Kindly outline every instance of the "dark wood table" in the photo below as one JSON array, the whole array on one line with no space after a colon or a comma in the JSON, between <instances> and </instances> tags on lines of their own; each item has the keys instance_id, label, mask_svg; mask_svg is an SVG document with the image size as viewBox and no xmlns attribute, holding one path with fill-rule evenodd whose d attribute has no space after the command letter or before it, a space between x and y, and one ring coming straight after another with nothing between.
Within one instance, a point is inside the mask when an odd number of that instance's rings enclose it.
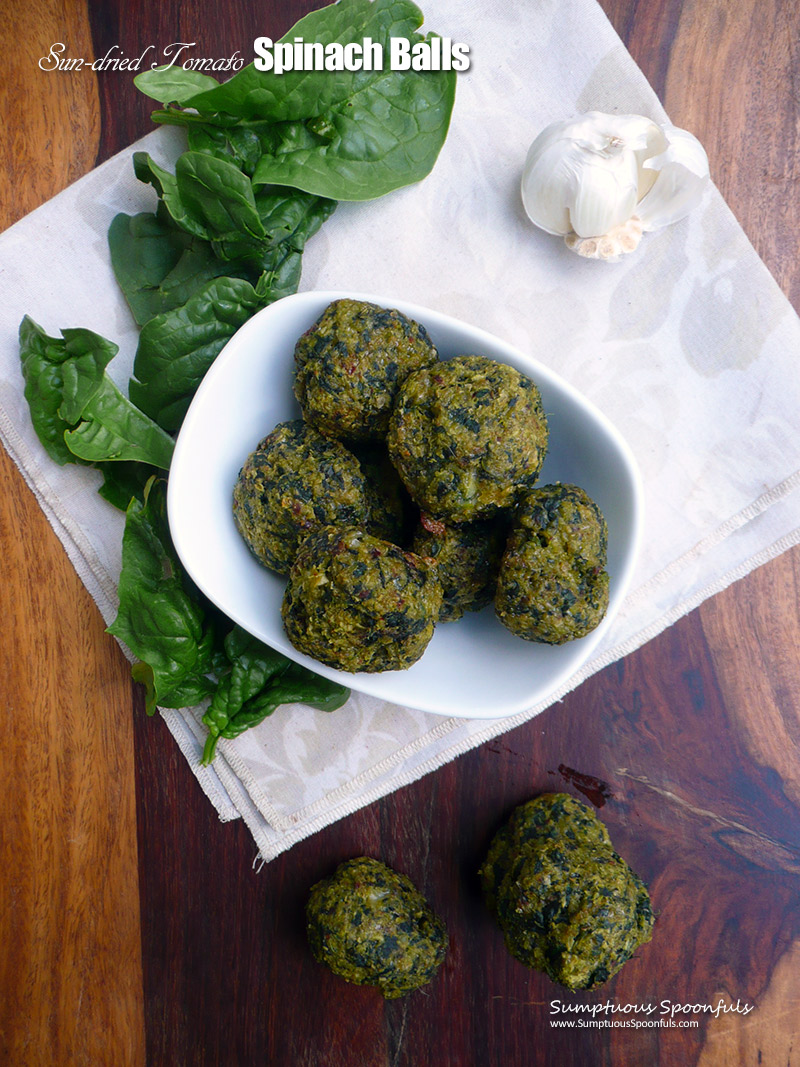
<instances>
[{"instance_id":1,"label":"dark wood table","mask_svg":"<svg viewBox=\"0 0 800 1067\"><path fill-rule=\"evenodd\" d=\"M791 550L709 601L640 650L595 676L545 714L308 839L259 871L253 868L254 844L244 824L221 825L160 719L147 719L129 668L18 472L5 454L0 455L0 689L3 699L0 1063L12 1065L347 1067L502 1064L506 1066L791 1064L800 1042L800 550ZM694 131L708 148L713 175L744 230L798 308L800 8L785 0L602 0L608 15L676 123ZM250 54L255 35L279 36L316 1L189 0L156 4L154 0L37 0L5 12L0 24L3 48L0 226L6 226L151 128L148 103L119 72L43 73L36 64L55 41L67 42L72 55L138 54L148 43L196 42L198 55ZM475 871L490 836L511 806L543 790L579 791L558 768L572 767L607 784L602 815L619 850L649 883L659 917L654 940L601 992L571 996L510 958L479 896ZM442 973L424 992L386 1004L374 990L345 985L312 960L303 936L303 903L309 886L346 857L368 853L411 875L447 921L452 946ZM700 1015L697 1028L552 1028L551 1001L714 1005L720 1000L754 1010Z\"/></svg>"}]
</instances>

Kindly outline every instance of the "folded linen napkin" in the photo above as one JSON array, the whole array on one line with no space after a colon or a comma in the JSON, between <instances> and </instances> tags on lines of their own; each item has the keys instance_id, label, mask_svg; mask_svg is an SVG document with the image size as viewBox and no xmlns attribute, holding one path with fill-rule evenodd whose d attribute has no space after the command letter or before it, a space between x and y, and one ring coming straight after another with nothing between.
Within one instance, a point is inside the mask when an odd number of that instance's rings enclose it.
<instances>
[{"instance_id":1,"label":"folded linen napkin","mask_svg":"<svg viewBox=\"0 0 800 1067\"><path fill-rule=\"evenodd\" d=\"M584 261L526 222L517 190L527 146L543 125L591 109L665 117L657 99L594 0L538 0L535 6L498 0L426 0L428 25L471 48L471 69L460 75L451 131L436 168L424 182L371 203L341 206L306 249L302 287L386 293L451 314L500 336L570 380L616 424L636 455L645 484L645 532L637 571L622 610L589 663L546 703L552 703L590 674L636 648L715 592L800 540L800 436L796 432L800 382L796 369L800 323L713 186L691 218L646 238L638 252L614 265ZM3 299L0 303L0 436L37 497L107 622L115 616L123 517L95 494L99 478L91 469L52 465L33 433L22 391L16 330L27 312L52 335L67 326L89 327L121 345L108 371L124 389L131 370L138 333L111 272L105 236L114 214L153 209L152 192L133 177L131 152L142 147L168 165L183 148L180 132L162 129L113 158L0 236ZM330 715L289 706L233 742L221 741L213 769L199 766L204 734L199 709L163 713L170 729L222 819L244 817L263 859L269 860L302 838L540 712L541 705L511 719L483 721L450 719L406 709L355 693L345 707Z\"/></svg>"}]
</instances>

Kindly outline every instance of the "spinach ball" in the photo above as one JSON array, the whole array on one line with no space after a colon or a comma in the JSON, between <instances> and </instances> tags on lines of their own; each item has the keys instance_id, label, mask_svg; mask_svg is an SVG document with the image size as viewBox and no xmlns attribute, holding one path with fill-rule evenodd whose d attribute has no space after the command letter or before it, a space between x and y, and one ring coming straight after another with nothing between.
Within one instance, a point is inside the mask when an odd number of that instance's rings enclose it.
<instances>
[{"instance_id":1,"label":"spinach ball","mask_svg":"<svg viewBox=\"0 0 800 1067\"><path fill-rule=\"evenodd\" d=\"M292 644L300 651L335 669L351 672L375 672L406 669L420 658L432 636L443 596L433 564L386 541L366 533L362 528L328 526L309 535L300 547L289 575L282 606L283 625Z\"/></svg>"},{"instance_id":2,"label":"spinach ball","mask_svg":"<svg viewBox=\"0 0 800 1067\"><path fill-rule=\"evenodd\" d=\"M444 959L447 947L447 935L444 925L408 877L369 857L361 857L341 864L332 876L312 886L306 909L308 939L314 957L339 976L354 984L376 986L387 1000L400 997L428 983L434 976Z\"/></svg>"},{"instance_id":3,"label":"spinach ball","mask_svg":"<svg viewBox=\"0 0 800 1067\"><path fill-rule=\"evenodd\" d=\"M438 621L459 620L467 611L477 611L491 603L494 597L498 572L507 534L507 521L505 517L462 524L444 524L423 515L412 540L411 548L417 555L436 560L438 577L442 586L443 598Z\"/></svg>"},{"instance_id":4,"label":"spinach ball","mask_svg":"<svg viewBox=\"0 0 800 1067\"><path fill-rule=\"evenodd\" d=\"M498 890L515 857L530 845L535 845L547 838L559 839L577 844L581 842L601 846L611 845L606 827L587 806L568 794L545 794L518 806L501 829L495 834L480 872L482 886L487 903L492 911L496 911Z\"/></svg>"},{"instance_id":5,"label":"spinach ball","mask_svg":"<svg viewBox=\"0 0 800 1067\"><path fill-rule=\"evenodd\" d=\"M548 431L539 391L529 378L507 365L482 356L463 355L411 373L401 387L391 418L387 442L392 460L416 503L428 514L445 522L470 522L513 506L518 495L535 483L546 454Z\"/></svg>"},{"instance_id":6,"label":"spinach ball","mask_svg":"<svg viewBox=\"0 0 800 1067\"><path fill-rule=\"evenodd\" d=\"M605 570L607 550L607 525L600 509L582 489L576 486L557 483L532 490L520 503L499 572L495 602L497 617L513 633L527 640L558 645L584 636L598 625L606 613L609 597L609 576Z\"/></svg>"},{"instance_id":7,"label":"spinach ball","mask_svg":"<svg viewBox=\"0 0 800 1067\"><path fill-rule=\"evenodd\" d=\"M573 990L597 988L614 975L651 936L655 922L647 887L613 848L606 829L590 808L565 794L545 794L515 810L506 826L499 831L479 872L488 906L499 923L509 952L523 964L545 972L553 980Z\"/></svg>"},{"instance_id":8,"label":"spinach ball","mask_svg":"<svg viewBox=\"0 0 800 1067\"><path fill-rule=\"evenodd\" d=\"M320 318L297 342L294 354L296 366L295 393L306 420L323 433L339 439L372 440L385 438L390 412L399 386L411 371L436 362L439 356L424 327L395 310L352 299L340 299L329 305Z\"/></svg>"},{"instance_id":9,"label":"spinach ball","mask_svg":"<svg viewBox=\"0 0 800 1067\"><path fill-rule=\"evenodd\" d=\"M389 457L387 449L383 443L371 442L348 442L347 447L356 456L365 479L366 493L369 506L369 519L367 525L367 532L398 545L406 546L412 534L418 513Z\"/></svg>"},{"instance_id":10,"label":"spinach ball","mask_svg":"<svg viewBox=\"0 0 800 1067\"><path fill-rule=\"evenodd\" d=\"M288 573L301 542L311 530L333 523L349 524L366 522L369 511L364 478L357 460L340 443L325 437L299 419L280 424L262 441L244 463L233 491L233 514L236 525L251 550L267 567L281 574Z\"/></svg>"}]
</instances>

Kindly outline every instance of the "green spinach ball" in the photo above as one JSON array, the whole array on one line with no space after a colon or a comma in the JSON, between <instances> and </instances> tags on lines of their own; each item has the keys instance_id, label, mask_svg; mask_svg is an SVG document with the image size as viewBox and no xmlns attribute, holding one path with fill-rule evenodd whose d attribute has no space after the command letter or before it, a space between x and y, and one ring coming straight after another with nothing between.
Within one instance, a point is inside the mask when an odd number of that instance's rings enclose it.
<instances>
[{"instance_id":1,"label":"green spinach ball","mask_svg":"<svg viewBox=\"0 0 800 1067\"><path fill-rule=\"evenodd\" d=\"M436 350L424 328L398 311L351 299L340 299L330 304L318 321L297 342L294 353L296 366L295 393L306 420L327 435L341 439L367 440L382 439L386 434L390 412L400 385L411 371L436 362L438 358Z\"/></svg>"},{"instance_id":2,"label":"green spinach ball","mask_svg":"<svg viewBox=\"0 0 800 1067\"><path fill-rule=\"evenodd\" d=\"M652 935L654 917L647 887L613 848L606 829L590 808L565 794L546 794L517 808L491 844L486 861L479 872L487 904L499 923L510 954L527 966L543 971L553 980L573 990L597 988L615 974Z\"/></svg>"},{"instance_id":3,"label":"green spinach ball","mask_svg":"<svg viewBox=\"0 0 800 1067\"><path fill-rule=\"evenodd\" d=\"M339 443L323 436L299 419L280 424L262 441L244 463L233 491L233 513L236 526L252 551L267 567L281 574L288 573L301 543L310 531L331 523L358 524L365 522L369 515L364 476L355 457Z\"/></svg>"},{"instance_id":4,"label":"green spinach ball","mask_svg":"<svg viewBox=\"0 0 800 1067\"><path fill-rule=\"evenodd\" d=\"M314 957L339 976L354 984L376 986L387 1000L400 997L426 984L434 977L446 954L447 936L444 925L408 877L371 858L362 857L342 863L333 875L312 887L306 909L308 939Z\"/></svg>"},{"instance_id":5,"label":"green spinach ball","mask_svg":"<svg viewBox=\"0 0 800 1067\"><path fill-rule=\"evenodd\" d=\"M347 447L356 456L364 476L369 507L369 519L367 525L367 532L398 545L406 546L411 537L418 512L391 461L384 443L373 442L348 442Z\"/></svg>"},{"instance_id":6,"label":"green spinach ball","mask_svg":"<svg viewBox=\"0 0 800 1067\"><path fill-rule=\"evenodd\" d=\"M289 639L298 650L333 668L350 672L375 672L407 669L422 656L432 636L443 596L434 565L391 543L368 534L360 527L328 527L310 534L302 543L290 572L282 606L283 623Z\"/></svg>"},{"instance_id":7,"label":"green spinach ball","mask_svg":"<svg viewBox=\"0 0 800 1067\"><path fill-rule=\"evenodd\" d=\"M432 520L423 515L412 540L411 548L417 555L436 560L438 577L442 586L443 598L438 621L450 621L459 619L468 611L478 611L492 602L507 533L507 520L504 516L494 519L461 524L445 524Z\"/></svg>"},{"instance_id":8,"label":"green spinach ball","mask_svg":"<svg viewBox=\"0 0 800 1067\"><path fill-rule=\"evenodd\" d=\"M546 839L557 839L577 845L610 846L610 838L606 827L587 806L568 794L545 794L518 806L493 838L480 873L485 898L491 910L496 913L498 891L516 856L531 846L535 846Z\"/></svg>"},{"instance_id":9,"label":"green spinach ball","mask_svg":"<svg viewBox=\"0 0 800 1067\"><path fill-rule=\"evenodd\" d=\"M598 625L606 613L609 597L609 576L605 570L607 550L607 526L600 509L580 487L558 483L533 490L520 502L499 572L495 602L498 618L513 633L527 640L558 645L584 636Z\"/></svg>"},{"instance_id":10,"label":"green spinach ball","mask_svg":"<svg viewBox=\"0 0 800 1067\"><path fill-rule=\"evenodd\" d=\"M485 518L513 506L520 493L535 483L547 451L548 429L539 391L532 381L513 368L483 356L463 355L411 373L400 389L390 421L387 442L393 462L414 499L424 512L441 521L459 523Z\"/></svg>"}]
</instances>

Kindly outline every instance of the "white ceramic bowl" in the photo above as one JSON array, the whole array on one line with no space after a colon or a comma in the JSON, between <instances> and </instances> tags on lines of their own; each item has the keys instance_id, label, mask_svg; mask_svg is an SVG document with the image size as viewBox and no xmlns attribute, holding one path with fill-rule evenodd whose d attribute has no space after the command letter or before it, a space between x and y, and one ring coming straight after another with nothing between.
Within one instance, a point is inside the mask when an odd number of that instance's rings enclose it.
<instances>
[{"instance_id":1,"label":"white ceramic bowl","mask_svg":"<svg viewBox=\"0 0 800 1067\"><path fill-rule=\"evenodd\" d=\"M494 336L438 312L381 295L314 291L288 296L257 313L230 340L207 373L190 406L177 441L168 487L168 517L175 548L193 581L228 617L269 645L320 674L360 691L398 704L443 715L470 718L498 718L521 712L543 701L583 664L611 625L629 583L639 539L642 495L636 464L625 442L604 416L567 383L545 367ZM301 415L293 394L293 351L297 338L316 321L330 302L344 296L393 307L424 325L444 360L458 354L480 354L511 365L532 378L540 390L550 429L549 450L538 484L561 481L580 485L600 505L608 524L610 605L602 624L584 638L559 646L531 643L514 636L499 623L491 607L439 626L422 658L408 670L374 674L337 672L294 650L283 630L280 609L286 580L264 568L249 551L233 523L232 491L244 459L276 424Z\"/></svg>"}]
</instances>

